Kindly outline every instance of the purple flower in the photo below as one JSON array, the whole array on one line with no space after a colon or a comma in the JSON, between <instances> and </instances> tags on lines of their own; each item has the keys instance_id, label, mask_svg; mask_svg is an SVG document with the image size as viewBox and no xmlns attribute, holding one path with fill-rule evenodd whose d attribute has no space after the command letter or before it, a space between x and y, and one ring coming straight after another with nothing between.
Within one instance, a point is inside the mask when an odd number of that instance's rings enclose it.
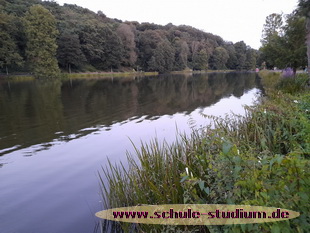
<instances>
[{"instance_id":1,"label":"purple flower","mask_svg":"<svg viewBox=\"0 0 310 233\"><path fill-rule=\"evenodd\" d=\"M282 77L286 78L294 76L294 72L292 68L288 67L289 68L284 69L282 73Z\"/></svg>"}]
</instances>

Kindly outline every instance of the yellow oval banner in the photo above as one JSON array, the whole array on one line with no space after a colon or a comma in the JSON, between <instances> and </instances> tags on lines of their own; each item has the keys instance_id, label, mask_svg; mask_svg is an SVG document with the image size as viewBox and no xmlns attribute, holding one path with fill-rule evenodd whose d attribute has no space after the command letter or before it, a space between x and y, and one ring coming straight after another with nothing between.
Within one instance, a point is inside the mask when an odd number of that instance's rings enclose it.
<instances>
[{"instance_id":1,"label":"yellow oval banner","mask_svg":"<svg viewBox=\"0 0 310 233\"><path fill-rule=\"evenodd\" d=\"M243 205L228 205L206 204L170 204L168 205L147 205L127 207L117 208L105 210L96 213L97 217L104 219L116 221L135 223L152 224L179 225L215 225L238 224L260 223L280 221L296 218L300 215L298 212L280 208Z\"/></svg>"}]
</instances>

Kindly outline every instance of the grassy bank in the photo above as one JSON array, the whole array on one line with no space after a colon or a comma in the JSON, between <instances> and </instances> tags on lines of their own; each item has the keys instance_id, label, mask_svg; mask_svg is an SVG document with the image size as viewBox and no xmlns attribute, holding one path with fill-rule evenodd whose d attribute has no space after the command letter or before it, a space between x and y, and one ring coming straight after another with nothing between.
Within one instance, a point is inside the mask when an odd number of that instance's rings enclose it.
<instances>
[{"instance_id":1,"label":"grassy bank","mask_svg":"<svg viewBox=\"0 0 310 233\"><path fill-rule=\"evenodd\" d=\"M118 231L133 232L200 232L310 232L309 203L310 177L309 173L310 165L310 93L305 84L307 77L302 76L297 78L284 79L277 73L261 72L260 76L266 89L267 96L261 98L260 103L253 107L246 107L246 116L230 116L223 118L208 116L216 127L207 126L203 128L194 130L191 135L181 136L179 140L173 144L160 144L155 140L136 149L134 154L128 154L129 170L125 169L122 165L110 165L100 172L105 208L110 208L148 204L180 204L184 203L205 204L243 204L284 208L300 212L301 216L292 220L261 224L232 225L222 226L176 226L111 223ZM106 178L109 183L103 183Z\"/></svg>"},{"instance_id":2,"label":"grassy bank","mask_svg":"<svg viewBox=\"0 0 310 233\"><path fill-rule=\"evenodd\" d=\"M200 74L217 73L222 73L237 72L236 70L199 70L201 71L196 70L194 71L190 69L185 69L187 70L179 71L173 71L169 73L174 74Z\"/></svg>"},{"instance_id":3,"label":"grassy bank","mask_svg":"<svg viewBox=\"0 0 310 233\"><path fill-rule=\"evenodd\" d=\"M1 81L1 79L6 80L19 82L22 81L31 81L35 80L34 76L28 75L11 75L7 76L2 76L0 79Z\"/></svg>"},{"instance_id":4,"label":"grassy bank","mask_svg":"<svg viewBox=\"0 0 310 233\"><path fill-rule=\"evenodd\" d=\"M95 72L91 73L76 73L66 74L67 77L72 79L76 79L95 78L104 78L123 77L137 77L150 76L154 76L158 75L158 72Z\"/></svg>"},{"instance_id":5,"label":"grassy bank","mask_svg":"<svg viewBox=\"0 0 310 233\"><path fill-rule=\"evenodd\" d=\"M72 73L71 74L67 73L61 73L59 77L63 80L70 79L93 79L112 78L123 78L121 77L127 78L131 78L149 76L157 76L159 72L94 72L88 73ZM0 79L8 80L13 81L26 81L35 80L35 77L31 75L10 75L8 76L1 76Z\"/></svg>"}]
</instances>

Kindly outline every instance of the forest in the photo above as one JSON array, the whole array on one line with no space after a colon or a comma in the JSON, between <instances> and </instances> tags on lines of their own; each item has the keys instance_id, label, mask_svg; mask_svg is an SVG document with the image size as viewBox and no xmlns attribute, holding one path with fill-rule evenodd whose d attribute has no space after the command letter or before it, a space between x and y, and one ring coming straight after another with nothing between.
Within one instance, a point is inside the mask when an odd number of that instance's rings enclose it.
<instances>
[{"instance_id":1,"label":"forest","mask_svg":"<svg viewBox=\"0 0 310 233\"><path fill-rule=\"evenodd\" d=\"M66 4L62 7L54 1L31 0L27 1L19 0L0 0L0 68L2 73L32 73L38 78L53 77L61 71L66 72L126 71L155 71L161 73L166 73L172 71L195 70L222 70L226 69L235 70L253 70L257 65L258 51L247 45L242 41L234 43L225 40L219 36L185 25L176 26L170 23L164 26L148 23L131 22L108 18L102 11L94 12L76 5Z\"/></svg>"}]
</instances>

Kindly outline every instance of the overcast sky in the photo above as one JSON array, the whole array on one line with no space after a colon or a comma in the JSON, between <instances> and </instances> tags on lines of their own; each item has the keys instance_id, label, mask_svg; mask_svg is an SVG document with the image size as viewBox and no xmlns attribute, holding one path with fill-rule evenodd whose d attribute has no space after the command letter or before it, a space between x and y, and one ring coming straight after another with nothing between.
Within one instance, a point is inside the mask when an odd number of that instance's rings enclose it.
<instances>
[{"instance_id":1,"label":"overcast sky","mask_svg":"<svg viewBox=\"0 0 310 233\"><path fill-rule=\"evenodd\" d=\"M267 16L273 13L282 13L287 14L292 12L297 6L298 0L56 0L61 6L64 3L75 4L89 9L95 12L101 10L108 18L116 18L125 21L129 21L148 22L163 25L170 23L177 25L185 24L220 36L227 41L237 42L242 40L253 48L259 49L263 25Z\"/></svg>"}]
</instances>

